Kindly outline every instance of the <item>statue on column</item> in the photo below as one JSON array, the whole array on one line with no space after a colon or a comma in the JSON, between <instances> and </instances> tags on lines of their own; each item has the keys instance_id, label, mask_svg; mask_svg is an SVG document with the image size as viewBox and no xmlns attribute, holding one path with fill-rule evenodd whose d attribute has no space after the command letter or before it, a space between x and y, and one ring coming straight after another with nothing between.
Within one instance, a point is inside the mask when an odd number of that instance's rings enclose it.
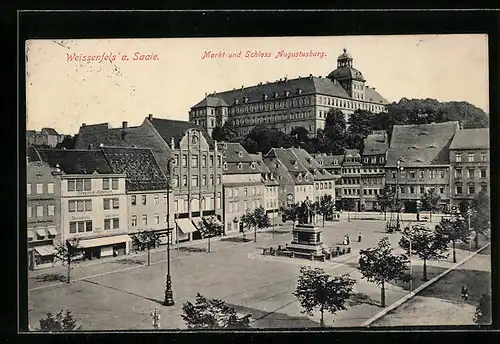
<instances>
[{"instance_id":1,"label":"statue on column","mask_svg":"<svg viewBox=\"0 0 500 344\"><path fill-rule=\"evenodd\" d=\"M302 202L302 204L300 207L299 223L302 224L313 224L314 211L313 208L311 201L306 196L306 200Z\"/></svg>"}]
</instances>

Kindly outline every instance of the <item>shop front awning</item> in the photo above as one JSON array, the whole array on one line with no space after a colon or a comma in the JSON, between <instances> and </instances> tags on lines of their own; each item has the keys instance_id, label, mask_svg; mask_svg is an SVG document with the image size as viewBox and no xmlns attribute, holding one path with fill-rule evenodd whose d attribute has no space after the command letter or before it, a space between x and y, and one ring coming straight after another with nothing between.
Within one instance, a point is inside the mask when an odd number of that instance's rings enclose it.
<instances>
[{"instance_id":1,"label":"shop front awning","mask_svg":"<svg viewBox=\"0 0 500 344\"><path fill-rule=\"evenodd\" d=\"M46 236L46 232L45 229L39 228L37 229L36 230L36 234L39 236L44 237Z\"/></svg>"},{"instance_id":2,"label":"shop front awning","mask_svg":"<svg viewBox=\"0 0 500 344\"><path fill-rule=\"evenodd\" d=\"M32 239L34 238L34 234L32 230L28 230L27 233L27 235L28 239Z\"/></svg>"},{"instance_id":3,"label":"shop front awning","mask_svg":"<svg viewBox=\"0 0 500 344\"><path fill-rule=\"evenodd\" d=\"M80 239L78 247L81 248L86 248L112 245L132 241L132 240L129 235L123 234L124 235L119 235L104 237L88 239Z\"/></svg>"},{"instance_id":4,"label":"shop front awning","mask_svg":"<svg viewBox=\"0 0 500 344\"><path fill-rule=\"evenodd\" d=\"M204 218L207 222L211 221L216 224L216 225L221 226L223 225L219 219L214 215L208 215L210 216L205 216Z\"/></svg>"},{"instance_id":5,"label":"shop front awning","mask_svg":"<svg viewBox=\"0 0 500 344\"><path fill-rule=\"evenodd\" d=\"M48 231L50 235L56 236L58 234L56 229L55 226L49 226L48 228L47 226L47 231Z\"/></svg>"},{"instance_id":6,"label":"shop front awning","mask_svg":"<svg viewBox=\"0 0 500 344\"><path fill-rule=\"evenodd\" d=\"M193 225L192 221L188 218L183 218L185 219L177 219L176 222L180 230L185 234L192 233L197 231L197 228Z\"/></svg>"},{"instance_id":7,"label":"shop front awning","mask_svg":"<svg viewBox=\"0 0 500 344\"><path fill-rule=\"evenodd\" d=\"M48 256L53 255L57 252L53 245L45 245L43 246L38 246L34 247L34 249L39 255L44 256Z\"/></svg>"},{"instance_id":8,"label":"shop front awning","mask_svg":"<svg viewBox=\"0 0 500 344\"><path fill-rule=\"evenodd\" d=\"M199 217L196 217L192 218L192 221L195 226L199 231L203 231L205 227L204 226L203 220Z\"/></svg>"}]
</instances>

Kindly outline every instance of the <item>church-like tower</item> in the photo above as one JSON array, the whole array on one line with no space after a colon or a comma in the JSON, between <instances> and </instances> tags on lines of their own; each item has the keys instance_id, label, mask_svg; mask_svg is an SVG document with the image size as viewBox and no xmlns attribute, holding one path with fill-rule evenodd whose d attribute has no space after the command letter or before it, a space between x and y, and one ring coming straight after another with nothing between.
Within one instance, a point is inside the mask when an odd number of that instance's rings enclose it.
<instances>
[{"instance_id":1,"label":"church-like tower","mask_svg":"<svg viewBox=\"0 0 500 344\"><path fill-rule=\"evenodd\" d=\"M337 80L340 84L353 99L365 100L365 80L361 72L353 67L353 59L351 55L347 53L347 49L344 48L342 54L338 56L337 63L337 69L336 69L328 75L328 78L332 80Z\"/></svg>"}]
</instances>

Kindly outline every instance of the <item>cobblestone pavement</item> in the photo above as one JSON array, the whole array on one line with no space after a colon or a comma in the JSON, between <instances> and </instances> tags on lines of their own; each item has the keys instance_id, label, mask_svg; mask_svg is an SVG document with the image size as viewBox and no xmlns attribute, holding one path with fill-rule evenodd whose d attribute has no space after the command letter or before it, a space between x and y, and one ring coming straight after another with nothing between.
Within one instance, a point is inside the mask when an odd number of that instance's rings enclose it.
<instances>
[{"instance_id":1,"label":"cobblestone pavement","mask_svg":"<svg viewBox=\"0 0 500 344\"><path fill-rule=\"evenodd\" d=\"M29 279L29 319L32 328L37 328L39 319L49 312L56 312L61 309L70 309L85 330L99 330L152 329L152 323L149 314L156 306L160 311L162 328L185 328L181 315L183 301L193 301L198 292L209 298L220 298L243 313L253 314L253 327L314 327L319 325L319 314L309 317L301 313L301 309L293 294L301 265L309 265L311 261L295 259L293 263L272 259L256 258L263 247L283 245L291 241L291 232L279 228L280 233L273 236L271 232L258 233L257 242L211 241L211 253L179 248L171 251L171 268L175 305L171 307L161 306L164 296L166 267L165 250L156 251L151 254L151 266L145 265L146 255L136 256L75 268L72 272L74 278L70 284L53 281L43 276L49 274L64 274L65 269L61 267L31 275ZM385 235L396 248L400 234L385 234L385 222L377 220L353 220L327 223L323 231L324 243L335 246L340 244L346 233L351 237L352 253L322 265L326 271L336 275L348 273L359 281L355 286L355 294L347 311L342 311L335 316L325 315L326 326L358 326L382 309L378 305L381 291L375 284L365 282L357 271L358 249L374 246ZM408 292L408 285L393 284L387 287L387 304L394 302ZM429 262L429 278L452 265L451 261ZM421 262L414 258L414 289L420 284L419 268ZM206 247L206 241L189 246L200 249ZM468 252L460 249L457 253L457 259L462 259ZM362 236L362 242L355 241L359 232ZM246 236L253 239L253 233Z\"/></svg>"}]
</instances>

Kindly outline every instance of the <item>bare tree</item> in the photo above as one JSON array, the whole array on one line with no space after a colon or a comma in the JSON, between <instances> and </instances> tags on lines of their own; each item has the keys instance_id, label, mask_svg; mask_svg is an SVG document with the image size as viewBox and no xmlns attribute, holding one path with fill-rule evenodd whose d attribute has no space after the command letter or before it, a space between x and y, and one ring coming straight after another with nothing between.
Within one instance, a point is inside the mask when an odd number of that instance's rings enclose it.
<instances>
[{"instance_id":1,"label":"bare tree","mask_svg":"<svg viewBox=\"0 0 500 344\"><path fill-rule=\"evenodd\" d=\"M63 264L67 266L67 283L70 283L71 264L75 257L79 255L80 251L79 246L80 240L77 236L71 239L68 239L64 242L59 242L54 245L56 252L54 256L58 260L62 262Z\"/></svg>"}]
</instances>

